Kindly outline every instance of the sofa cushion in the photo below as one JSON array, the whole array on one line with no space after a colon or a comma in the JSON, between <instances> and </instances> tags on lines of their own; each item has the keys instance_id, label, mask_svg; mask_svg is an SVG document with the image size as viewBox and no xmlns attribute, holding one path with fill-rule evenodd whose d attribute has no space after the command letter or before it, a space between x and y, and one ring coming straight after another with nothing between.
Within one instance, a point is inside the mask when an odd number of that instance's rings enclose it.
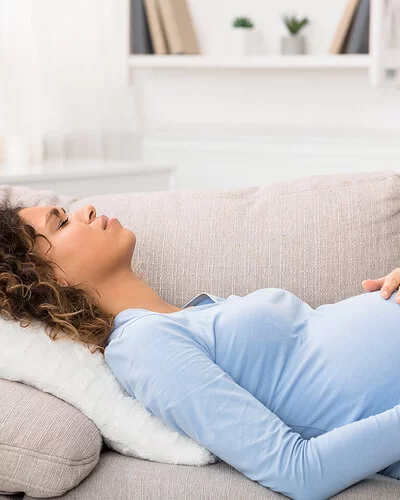
<instances>
[{"instance_id":1,"label":"sofa cushion","mask_svg":"<svg viewBox=\"0 0 400 500\"><path fill-rule=\"evenodd\" d=\"M97 464L102 447L102 439L99 431L92 421L75 408L64 401L30 386L17 382L0 379L0 493L17 493L24 492L34 497L43 498L61 495L81 482L93 469Z\"/></svg>"},{"instance_id":2,"label":"sofa cushion","mask_svg":"<svg viewBox=\"0 0 400 500\"><path fill-rule=\"evenodd\" d=\"M98 214L118 218L122 225L134 231L136 242L132 263L137 273L165 300L179 307L199 292L208 292L223 297L233 294L245 295L259 288L270 287L284 288L298 296L313 307L338 301L364 292L361 283L363 279L381 277L400 265L400 175L391 170L374 172L312 176L260 186L212 190L183 190L96 196L74 201L69 207L72 211L88 203L95 205Z\"/></svg>"},{"instance_id":3,"label":"sofa cushion","mask_svg":"<svg viewBox=\"0 0 400 500\"><path fill-rule=\"evenodd\" d=\"M113 499L158 500L203 500L207 499L230 500L287 500L288 497L263 486L255 481L251 480L224 462L198 467L164 464L124 456L110 450L106 450L101 453L99 463L90 475L75 488L63 495L62 500L109 500ZM400 481L391 478L375 474L364 479L334 496L334 500L375 500L379 499L396 500L400 499ZM30 496L25 495L24 500L31 500Z\"/></svg>"},{"instance_id":4,"label":"sofa cushion","mask_svg":"<svg viewBox=\"0 0 400 500\"><path fill-rule=\"evenodd\" d=\"M268 185L226 189L198 190L186 189L166 191L123 193L80 198L19 186L0 185L0 199L8 199L15 203L25 202L29 205L61 205L70 212L88 203L95 205L98 214L118 218L122 224L136 233L136 245L131 264L139 275L168 302L181 306L200 291L207 291L223 297L233 294L244 295L262 287L278 287L287 289L312 306L335 302L363 292L361 280L383 276L400 265L398 251L400 247L400 174L390 170L379 170L374 172L368 172L310 176L273 183Z\"/></svg>"}]
</instances>

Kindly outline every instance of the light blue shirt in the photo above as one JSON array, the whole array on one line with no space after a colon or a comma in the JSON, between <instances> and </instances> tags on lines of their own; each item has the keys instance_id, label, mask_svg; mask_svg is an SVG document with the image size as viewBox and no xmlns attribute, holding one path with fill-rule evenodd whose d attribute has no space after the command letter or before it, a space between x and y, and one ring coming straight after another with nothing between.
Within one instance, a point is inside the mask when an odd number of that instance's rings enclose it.
<instances>
[{"instance_id":1,"label":"light blue shirt","mask_svg":"<svg viewBox=\"0 0 400 500\"><path fill-rule=\"evenodd\" d=\"M252 480L296 500L319 500L328 498L357 482L392 465L397 468L400 455L400 305L395 302L395 293L386 301L376 292L364 293L333 304L322 305L314 309L290 292L279 288L262 288L244 296L230 295L227 299L203 292L187 302L182 310L171 313L158 313L143 309L127 309L117 315L105 351L105 360L123 387L153 415L158 416L169 428L193 439Z\"/></svg>"}]
</instances>

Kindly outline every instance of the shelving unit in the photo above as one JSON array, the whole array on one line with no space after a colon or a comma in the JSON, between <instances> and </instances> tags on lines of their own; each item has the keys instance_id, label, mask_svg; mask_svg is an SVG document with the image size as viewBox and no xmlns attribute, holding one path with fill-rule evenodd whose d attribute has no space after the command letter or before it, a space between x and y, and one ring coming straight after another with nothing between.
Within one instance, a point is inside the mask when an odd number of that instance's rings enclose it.
<instances>
[{"instance_id":1,"label":"shelving unit","mask_svg":"<svg viewBox=\"0 0 400 500\"><path fill-rule=\"evenodd\" d=\"M389 51L384 46L384 28L388 0L370 0L370 11L369 54L348 54L310 53L302 55L278 55L268 53L257 55L235 56L228 53L206 53L199 55L157 55L131 54L127 55L128 84L135 87L137 127L139 133L143 134L148 128L147 114L148 104L152 91L151 84L148 88L149 81L159 85L161 80L165 80L167 87L174 81L182 78L181 83L197 85L196 76L203 82L218 82L217 86L237 74L248 75L248 79L269 82L269 73L273 74L271 81L275 82L281 78L283 82L292 81L294 90L307 84L318 93L321 89L320 85L325 85L326 91L332 93L332 98L339 99L335 94L335 90L330 86L331 82L337 82L339 87L345 88L346 82L349 82L349 89L354 92L353 82L357 81L361 86L365 83L375 87L384 86L386 91L400 87L400 51Z\"/></svg>"},{"instance_id":2,"label":"shelving unit","mask_svg":"<svg viewBox=\"0 0 400 500\"><path fill-rule=\"evenodd\" d=\"M128 69L131 76L136 70L145 69L160 69L164 68L183 69L266 69L319 69L323 70L328 69L366 69L369 81L372 86L379 86L385 79L385 69L400 70L400 50L390 51L384 49L383 44L385 13L387 6L387 0L371 0L370 7L370 13L369 54L341 54L337 55L329 54L311 54L290 56L286 55L265 55L238 57L218 55L128 55Z\"/></svg>"},{"instance_id":3,"label":"shelving unit","mask_svg":"<svg viewBox=\"0 0 400 500\"><path fill-rule=\"evenodd\" d=\"M257 55L236 56L231 54L227 36L209 34L202 55L162 55L126 54L127 83L134 87L136 130L143 138L144 157L149 161L171 160L179 166L178 185L203 182L201 170L212 173L212 182L224 184L226 176L232 179L237 175L238 183L246 180L247 168L257 170L269 181L275 176L275 169L288 172L295 167L317 173L327 169L374 169L381 160L387 165L395 165L399 149L397 142L400 78L400 54L389 53L383 35L388 0L370 0L370 37L369 54L328 54L328 34L336 29L328 22L337 7L332 7L327 15L316 16L315 26L326 30L326 36L315 37L305 55L279 55L279 31L265 32L264 51ZM271 9L276 17L278 9ZM207 36L205 24L202 33Z\"/></svg>"}]
</instances>

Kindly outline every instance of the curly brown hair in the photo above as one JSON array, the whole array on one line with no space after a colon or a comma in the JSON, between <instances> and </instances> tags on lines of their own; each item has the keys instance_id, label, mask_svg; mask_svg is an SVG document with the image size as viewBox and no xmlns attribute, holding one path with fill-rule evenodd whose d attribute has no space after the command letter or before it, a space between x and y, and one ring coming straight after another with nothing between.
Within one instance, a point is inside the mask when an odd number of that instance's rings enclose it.
<instances>
[{"instance_id":1,"label":"curly brown hair","mask_svg":"<svg viewBox=\"0 0 400 500\"><path fill-rule=\"evenodd\" d=\"M47 237L41 233L37 233L33 227L25 222L19 214L20 210L27 207L22 204L15 206L7 199L0 203L0 310L2 319L19 321L21 327L28 327L34 319L45 324L45 332L53 340L60 338L68 338L86 345L92 354L98 349L104 354L106 341L113 327L114 317L102 309L94 296L98 291L93 288L93 295L81 287L82 283L72 286L62 286L57 281L54 268L59 267L55 262L44 258L34 251L35 239L42 237L52 246ZM89 346L95 347L92 351Z\"/></svg>"}]
</instances>

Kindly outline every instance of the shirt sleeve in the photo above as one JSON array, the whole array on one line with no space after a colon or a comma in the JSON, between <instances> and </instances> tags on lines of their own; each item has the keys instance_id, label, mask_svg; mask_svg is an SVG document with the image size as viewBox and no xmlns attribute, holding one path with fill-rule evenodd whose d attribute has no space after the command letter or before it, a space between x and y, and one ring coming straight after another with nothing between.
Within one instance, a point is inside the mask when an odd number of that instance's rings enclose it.
<instances>
[{"instance_id":1,"label":"shirt sleeve","mask_svg":"<svg viewBox=\"0 0 400 500\"><path fill-rule=\"evenodd\" d=\"M150 413L159 417L170 428L193 439L253 481L296 500L320 500L334 495L346 488L386 467L400 459L400 405L379 414L341 426L317 437L306 439L286 425L282 420L240 385L209 357L209 353L193 339L177 331L176 321L166 316L149 315L141 319L140 329L137 322L127 327L123 334L118 372L127 391L139 401Z\"/></svg>"}]
</instances>

